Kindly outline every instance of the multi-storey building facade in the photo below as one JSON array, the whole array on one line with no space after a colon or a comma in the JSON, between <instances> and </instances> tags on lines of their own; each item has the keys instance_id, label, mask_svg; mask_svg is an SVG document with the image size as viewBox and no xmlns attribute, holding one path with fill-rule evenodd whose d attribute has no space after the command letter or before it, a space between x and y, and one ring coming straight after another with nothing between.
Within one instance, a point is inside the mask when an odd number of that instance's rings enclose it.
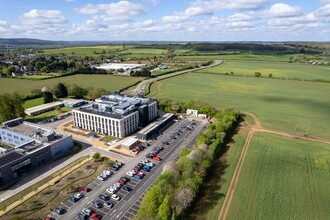
<instances>
[{"instance_id":1,"label":"multi-storey building facade","mask_svg":"<svg viewBox=\"0 0 330 220\"><path fill-rule=\"evenodd\" d=\"M146 126L151 121L158 116L157 111L157 101L152 99L119 95L117 94L112 94L103 96L94 102L79 108L73 110L74 126L80 128L120 138L127 136L139 128Z\"/></svg>"}]
</instances>

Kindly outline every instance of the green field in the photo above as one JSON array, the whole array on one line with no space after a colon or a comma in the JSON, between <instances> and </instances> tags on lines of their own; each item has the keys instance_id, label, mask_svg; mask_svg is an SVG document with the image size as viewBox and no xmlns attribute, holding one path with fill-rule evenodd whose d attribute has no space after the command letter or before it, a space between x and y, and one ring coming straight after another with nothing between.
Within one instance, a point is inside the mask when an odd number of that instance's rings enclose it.
<instances>
[{"instance_id":1,"label":"green field","mask_svg":"<svg viewBox=\"0 0 330 220\"><path fill-rule=\"evenodd\" d=\"M11 92L17 92L23 95L28 93L34 89L41 89L45 86L51 88L56 84L60 82L67 84L72 84L74 83L86 88L90 87L99 88L104 88L110 91L118 90L133 84L143 79L139 77L127 77L107 75L75 75L71 76L42 80L29 80L6 78L0 78L0 93Z\"/></svg>"},{"instance_id":2,"label":"green field","mask_svg":"<svg viewBox=\"0 0 330 220\"><path fill-rule=\"evenodd\" d=\"M321 144L298 140L280 138L273 135L261 133L256 133L253 138L245 159L229 211L227 220L234 219L286 219L299 220L322 219L329 219L330 213L329 205L330 203L330 189L329 185L330 175L330 150L329 145Z\"/></svg>"},{"instance_id":3,"label":"green field","mask_svg":"<svg viewBox=\"0 0 330 220\"><path fill-rule=\"evenodd\" d=\"M192 56L177 56L173 59L182 60L231 60L236 60L257 61L262 61L283 62L288 62L290 57L298 54L276 54L270 55L258 54L240 53L242 54L238 54L218 55L206 55L200 56L196 55Z\"/></svg>"},{"instance_id":4,"label":"green field","mask_svg":"<svg viewBox=\"0 0 330 220\"><path fill-rule=\"evenodd\" d=\"M101 53L105 50L108 51L115 52L118 50L122 50L124 46L120 45L109 45L107 46L95 46L77 47L73 47L54 49L50 49L44 50L43 54L63 54L61 53L68 55L93 56L100 55L102 54L95 54L94 51L97 53Z\"/></svg>"},{"instance_id":5,"label":"green field","mask_svg":"<svg viewBox=\"0 0 330 220\"><path fill-rule=\"evenodd\" d=\"M263 62L241 61L224 61L226 62L222 65L203 70L203 72L208 73L218 74L223 74L232 72L237 75L241 75L254 76L254 72L260 72L263 77L268 77L268 73L272 73L273 77L280 78L297 78L310 80L315 79L321 79L330 80L330 66L316 66L304 64L291 63L269 62Z\"/></svg>"},{"instance_id":6,"label":"green field","mask_svg":"<svg viewBox=\"0 0 330 220\"><path fill-rule=\"evenodd\" d=\"M195 73L191 73L160 81L160 87L153 83L151 89L151 93L156 98L169 98L175 100L191 100L203 102L207 102L217 107L237 108L242 111L247 111L255 114L267 128L293 133L296 128L296 134L302 135L306 132L310 135L317 136L330 139L330 135L328 127L330 122L329 114L330 106L330 83L325 83L274 79L250 77L239 77L211 74ZM160 88L160 93L156 90Z\"/></svg>"},{"instance_id":7,"label":"green field","mask_svg":"<svg viewBox=\"0 0 330 220\"><path fill-rule=\"evenodd\" d=\"M26 109L37 106L43 104L43 97L39 98L38 98L30 100L25 101L23 105L24 109Z\"/></svg>"}]
</instances>

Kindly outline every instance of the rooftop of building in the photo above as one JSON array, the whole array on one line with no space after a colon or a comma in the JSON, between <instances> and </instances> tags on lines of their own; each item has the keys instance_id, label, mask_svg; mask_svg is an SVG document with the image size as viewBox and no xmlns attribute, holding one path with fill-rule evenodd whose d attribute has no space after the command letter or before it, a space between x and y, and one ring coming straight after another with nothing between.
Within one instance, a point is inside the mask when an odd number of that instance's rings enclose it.
<instances>
[{"instance_id":1,"label":"rooftop of building","mask_svg":"<svg viewBox=\"0 0 330 220\"><path fill-rule=\"evenodd\" d=\"M44 104L29 108L25 110L25 113L29 115L29 114L40 111L45 109L52 108L63 105L63 103L61 102L52 102L50 103Z\"/></svg>"},{"instance_id":2,"label":"rooftop of building","mask_svg":"<svg viewBox=\"0 0 330 220\"><path fill-rule=\"evenodd\" d=\"M26 122L21 118L17 118L3 123L2 129L7 129L17 133L21 135L29 136L31 138L39 142L46 143L44 142L50 143L63 137L64 135L57 132L51 129L40 126L32 123Z\"/></svg>"},{"instance_id":3,"label":"rooftop of building","mask_svg":"<svg viewBox=\"0 0 330 220\"><path fill-rule=\"evenodd\" d=\"M133 96L114 94L109 95L105 95L95 100L95 102L86 105L79 108L80 111L86 112L94 114L120 119L133 112L140 106L146 106L155 101L154 99Z\"/></svg>"}]
</instances>

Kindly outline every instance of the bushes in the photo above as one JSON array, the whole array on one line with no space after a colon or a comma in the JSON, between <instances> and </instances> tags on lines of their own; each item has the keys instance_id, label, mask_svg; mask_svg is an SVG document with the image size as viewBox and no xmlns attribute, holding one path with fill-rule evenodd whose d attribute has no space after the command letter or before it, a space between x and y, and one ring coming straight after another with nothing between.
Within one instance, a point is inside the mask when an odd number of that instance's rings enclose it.
<instances>
[{"instance_id":1,"label":"bushes","mask_svg":"<svg viewBox=\"0 0 330 220\"><path fill-rule=\"evenodd\" d=\"M162 220L183 218L187 209L192 203L198 194L203 184L203 182L208 172L214 161L218 156L220 151L225 145L227 140L231 134L232 130L236 125L239 116L237 112L230 110L223 110L219 111L215 111L214 114L215 122L207 126L207 129L198 136L198 141L192 150L188 149L184 149L181 153L179 159L171 170L168 170L159 176L154 185L146 194L141 203L137 219L164 219ZM165 103L172 103L170 100Z\"/></svg>"}]
</instances>

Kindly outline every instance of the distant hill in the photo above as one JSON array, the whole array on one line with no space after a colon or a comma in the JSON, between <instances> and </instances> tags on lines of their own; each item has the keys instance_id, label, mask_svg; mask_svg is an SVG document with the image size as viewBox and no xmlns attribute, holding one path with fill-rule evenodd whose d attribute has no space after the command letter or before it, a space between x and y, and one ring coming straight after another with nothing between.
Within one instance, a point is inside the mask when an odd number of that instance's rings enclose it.
<instances>
[{"instance_id":1,"label":"distant hill","mask_svg":"<svg viewBox=\"0 0 330 220\"><path fill-rule=\"evenodd\" d=\"M68 44L68 42L58 41L52 41L36 39L24 38L0 38L0 45L36 45L53 45L64 44Z\"/></svg>"}]
</instances>

